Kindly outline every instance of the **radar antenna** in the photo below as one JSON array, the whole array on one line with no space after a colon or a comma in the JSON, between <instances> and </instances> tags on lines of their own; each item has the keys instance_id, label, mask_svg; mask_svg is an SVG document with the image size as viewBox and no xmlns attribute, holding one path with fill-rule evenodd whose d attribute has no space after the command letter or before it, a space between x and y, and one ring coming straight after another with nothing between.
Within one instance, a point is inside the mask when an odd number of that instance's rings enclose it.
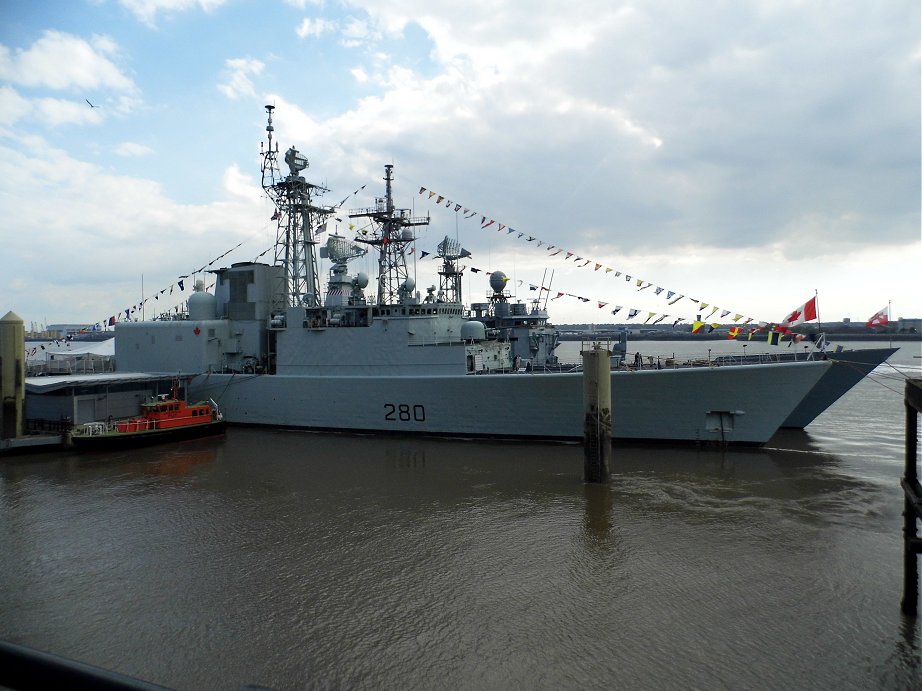
<instances>
[{"instance_id":1,"label":"radar antenna","mask_svg":"<svg viewBox=\"0 0 922 691\"><path fill-rule=\"evenodd\" d=\"M344 237L337 235L329 236L325 247L326 255L333 263L345 263L354 258L361 257L367 253L367 249L355 244L351 243Z\"/></svg>"},{"instance_id":2,"label":"radar antenna","mask_svg":"<svg viewBox=\"0 0 922 691\"><path fill-rule=\"evenodd\" d=\"M463 268L458 266L457 260L471 256L470 252L460 246L459 240L446 236L437 246L437 256L441 257L443 261L442 266L439 271L440 281L440 292L446 302L462 302L461 288Z\"/></svg>"},{"instance_id":3,"label":"radar antenna","mask_svg":"<svg viewBox=\"0 0 922 691\"><path fill-rule=\"evenodd\" d=\"M275 246L275 265L284 267L273 297L273 311L281 311L290 306L319 307L321 303L314 232L332 212L331 208L316 205L313 199L327 192L326 188L307 182L299 173L309 167L309 160L292 147L286 153L283 160L288 166L289 174L283 178L279 168L279 150L277 141L273 149L273 105L265 105L268 116L267 132L268 144L261 152L262 187L277 208L271 219L277 221L277 234Z\"/></svg>"}]
</instances>

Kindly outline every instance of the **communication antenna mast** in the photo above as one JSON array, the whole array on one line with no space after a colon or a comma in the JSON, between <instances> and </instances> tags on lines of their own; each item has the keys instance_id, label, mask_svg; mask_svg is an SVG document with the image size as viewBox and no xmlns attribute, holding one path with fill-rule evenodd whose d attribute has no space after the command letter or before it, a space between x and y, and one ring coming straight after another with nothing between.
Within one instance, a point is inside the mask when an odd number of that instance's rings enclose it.
<instances>
[{"instance_id":1,"label":"communication antenna mast","mask_svg":"<svg viewBox=\"0 0 922 691\"><path fill-rule=\"evenodd\" d=\"M393 164L386 164L385 171L386 195L382 198L377 198L375 207L350 211L350 218L369 217L376 226L371 239L358 241L378 247L379 255L377 304L382 305L401 303L409 299L415 283L408 275L405 252L407 247L416 239L411 226L429 225L429 217L412 217L409 209L395 209L392 196Z\"/></svg>"},{"instance_id":2,"label":"communication antenna mast","mask_svg":"<svg viewBox=\"0 0 922 691\"><path fill-rule=\"evenodd\" d=\"M277 221L277 234L275 246L275 264L284 268L279 287L277 286L274 309L282 309L289 306L317 307L321 305L314 230L332 213L332 209L316 205L312 199L330 190L308 182L299 173L310 166L308 160L293 147L286 152L283 159L290 172L283 178L278 164L279 149L277 141L273 149L273 132L272 117L275 106L266 104L268 146L262 150L262 186L277 208L271 219Z\"/></svg>"},{"instance_id":3,"label":"communication antenna mast","mask_svg":"<svg viewBox=\"0 0 922 691\"><path fill-rule=\"evenodd\" d=\"M553 286L554 272L552 269L549 283L548 281L547 291L539 291L539 295L537 297L535 301L535 308L538 308L540 301L541 297L540 293L545 292L544 301L544 305L539 307L542 309L546 310L550 294L550 288ZM544 285L544 278L547 274L546 268L544 274L542 278L542 288Z\"/></svg>"}]
</instances>

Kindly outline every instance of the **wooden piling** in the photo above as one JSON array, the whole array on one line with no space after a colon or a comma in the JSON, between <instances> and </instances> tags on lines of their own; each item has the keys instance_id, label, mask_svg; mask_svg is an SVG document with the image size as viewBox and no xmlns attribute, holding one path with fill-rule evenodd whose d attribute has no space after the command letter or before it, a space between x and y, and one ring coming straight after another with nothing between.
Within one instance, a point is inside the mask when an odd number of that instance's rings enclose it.
<instances>
[{"instance_id":1,"label":"wooden piling","mask_svg":"<svg viewBox=\"0 0 922 691\"><path fill-rule=\"evenodd\" d=\"M583 363L584 441L584 478L586 482L602 483L609 482L612 451L611 441L612 429L611 374L611 350L595 342L590 348L581 351Z\"/></svg>"},{"instance_id":2,"label":"wooden piling","mask_svg":"<svg viewBox=\"0 0 922 691\"><path fill-rule=\"evenodd\" d=\"M919 482L918 471L918 418L922 408L922 379L910 379L906 381L904 400L906 413L905 422L905 469L901 484L904 490L904 572L903 595L901 607L903 613L914 617L918 615L918 554L922 553L922 542L918 534L918 522L922 517L922 487Z\"/></svg>"}]
</instances>

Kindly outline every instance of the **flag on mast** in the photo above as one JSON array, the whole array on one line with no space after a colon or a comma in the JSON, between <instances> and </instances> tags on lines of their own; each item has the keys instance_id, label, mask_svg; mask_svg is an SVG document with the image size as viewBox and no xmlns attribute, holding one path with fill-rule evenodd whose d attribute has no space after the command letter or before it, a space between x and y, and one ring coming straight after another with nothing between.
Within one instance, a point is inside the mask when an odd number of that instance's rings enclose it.
<instances>
[{"instance_id":1,"label":"flag on mast","mask_svg":"<svg viewBox=\"0 0 922 691\"><path fill-rule=\"evenodd\" d=\"M876 312L873 316L869 318L866 324L867 327L884 326L889 325L889 305Z\"/></svg>"},{"instance_id":2,"label":"flag on mast","mask_svg":"<svg viewBox=\"0 0 922 691\"><path fill-rule=\"evenodd\" d=\"M791 312L780 324L785 327L790 328L808 321L817 319L816 295L803 305Z\"/></svg>"}]
</instances>

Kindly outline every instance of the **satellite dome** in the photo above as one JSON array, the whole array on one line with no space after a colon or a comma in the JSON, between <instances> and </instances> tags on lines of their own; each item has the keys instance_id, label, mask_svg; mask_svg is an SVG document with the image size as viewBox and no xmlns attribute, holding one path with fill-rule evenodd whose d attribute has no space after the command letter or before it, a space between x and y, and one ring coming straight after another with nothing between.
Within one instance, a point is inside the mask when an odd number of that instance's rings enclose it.
<instances>
[{"instance_id":1,"label":"satellite dome","mask_svg":"<svg viewBox=\"0 0 922 691\"><path fill-rule=\"evenodd\" d=\"M412 277L408 277L401 286L405 291L409 292L414 289L416 285L415 281Z\"/></svg>"},{"instance_id":2,"label":"satellite dome","mask_svg":"<svg viewBox=\"0 0 922 691\"><path fill-rule=\"evenodd\" d=\"M466 321L461 328L461 338L465 341L475 340L473 341L485 340L486 336L486 331L485 326L482 322L476 321Z\"/></svg>"},{"instance_id":3,"label":"satellite dome","mask_svg":"<svg viewBox=\"0 0 922 691\"><path fill-rule=\"evenodd\" d=\"M369 282L368 276L364 272L360 272L356 274L353 280L353 284L358 288L363 289L367 287Z\"/></svg>"},{"instance_id":4,"label":"satellite dome","mask_svg":"<svg viewBox=\"0 0 922 691\"><path fill-rule=\"evenodd\" d=\"M205 292L203 282L199 280L195 283L194 291L187 301L189 317L190 320L203 321L216 319L217 309L217 299L215 295Z\"/></svg>"},{"instance_id":5,"label":"satellite dome","mask_svg":"<svg viewBox=\"0 0 922 691\"><path fill-rule=\"evenodd\" d=\"M495 293L502 293L505 289L506 282L510 279L501 271L495 271L490 276L489 282L491 287Z\"/></svg>"}]
</instances>

